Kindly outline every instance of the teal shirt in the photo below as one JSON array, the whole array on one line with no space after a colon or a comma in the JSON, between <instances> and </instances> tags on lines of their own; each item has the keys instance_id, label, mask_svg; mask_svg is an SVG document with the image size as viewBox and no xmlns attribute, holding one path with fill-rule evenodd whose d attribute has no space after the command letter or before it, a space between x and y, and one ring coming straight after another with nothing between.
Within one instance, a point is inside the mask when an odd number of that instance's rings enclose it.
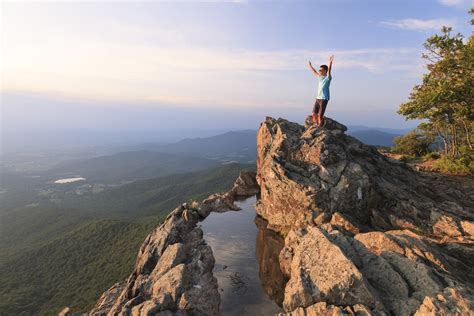
<instances>
[{"instance_id":1,"label":"teal shirt","mask_svg":"<svg viewBox=\"0 0 474 316\"><path fill-rule=\"evenodd\" d=\"M323 99L328 100L330 99L330 95L329 88L332 77L333 76L326 75L328 76L318 76L318 88L317 99Z\"/></svg>"}]
</instances>

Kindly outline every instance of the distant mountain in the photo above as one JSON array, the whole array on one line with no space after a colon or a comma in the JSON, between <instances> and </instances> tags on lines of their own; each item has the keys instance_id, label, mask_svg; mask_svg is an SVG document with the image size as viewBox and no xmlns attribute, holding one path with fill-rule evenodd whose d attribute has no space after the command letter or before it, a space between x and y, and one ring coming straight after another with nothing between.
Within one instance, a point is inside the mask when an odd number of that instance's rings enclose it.
<instances>
[{"instance_id":1,"label":"distant mountain","mask_svg":"<svg viewBox=\"0 0 474 316\"><path fill-rule=\"evenodd\" d=\"M229 161L248 162L256 159L256 130L244 130L242 131L232 131L214 136L202 138L189 138L177 142L164 145L150 144L143 144L138 148L156 151L171 153L185 153L198 155L204 157L221 161ZM350 126L348 129L348 134L369 145L389 146L393 146L393 137L403 135L411 129L399 129L381 128L377 127L373 128L364 126Z\"/></svg>"},{"instance_id":2,"label":"distant mountain","mask_svg":"<svg viewBox=\"0 0 474 316\"><path fill-rule=\"evenodd\" d=\"M351 132L362 131L371 130L375 130L391 134L402 135L412 130L412 128L395 129L393 128L375 127L371 127L360 125L350 125L352 126L348 126L348 131Z\"/></svg>"},{"instance_id":3,"label":"distant mountain","mask_svg":"<svg viewBox=\"0 0 474 316\"><path fill-rule=\"evenodd\" d=\"M116 183L163 176L170 174L201 170L213 165L233 162L246 163L253 163L256 159L256 130L243 130L241 131L233 131L209 137L189 138L173 143L161 144L147 143L129 147L130 151L122 152L111 155L102 156L85 160L63 163L47 172L57 177L65 177L82 176L89 182ZM378 129L362 129L359 125L354 131L350 129L348 133L365 143L371 145L392 146L394 137L401 134L386 133Z\"/></svg>"},{"instance_id":4,"label":"distant mountain","mask_svg":"<svg viewBox=\"0 0 474 316\"><path fill-rule=\"evenodd\" d=\"M210 137L188 138L182 140L174 143L164 144L159 144L147 143L131 147L134 150L145 150L169 153L191 154L223 162L235 161L244 163L253 162L256 158L256 130L242 130L240 131L232 131Z\"/></svg>"},{"instance_id":5,"label":"distant mountain","mask_svg":"<svg viewBox=\"0 0 474 316\"><path fill-rule=\"evenodd\" d=\"M178 142L162 146L162 148L166 148L168 152L181 152L204 153L219 153L226 152L241 151L244 149L250 150L256 149L256 130L244 130L242 131L232 131L214 136L203 138L190 138L184 139Z\"/></svg>"},{"instance_id":6,"label":"distant mountain","mask_svg":"<svg viewBox=\"0 0 474 316\"><path fill-rule=\"evenodd\" d=\"M388 146L390 147L394 145L393 140L394 137L401 135L402 134L393 134L373 129L367 130L360 130L354 131L348 130L348 134L356 138L362 142L366 144L378 146Z\"/></svg>"},{"instance_id":7,"label":"distant mountain","mask_svg":"<svg viewBox=\"0 0 474 316\"><path fill-rule=\"evenodd\" d=\"M184 139L175 143L165 144L154 144L152 143L142 144L131 149L137 150L138 149L171 153L191 154L220 161L220 162L235 161L243 163L250 162L256 159L256 130L244 130L242 131L232 131L214 136L202 138L192 138ZM403 134L410 130L383 128L372 128L364 126L351 126L348 130L348 134L369 145L389 146L393 146L393 138Z\"/></svg>"},{"instance_id":8,"label":"distant mountain","mask_svg":"<svg viewBox=\"0 0 474 316\"><path fill-rule=\"evenodd\" d=\"M111 155L107 155L84 160L63 163L48 171L48 176L63 177L67 177L80 176L86 178L87 182L117 183L124 181L131 181L150 178L167 175L179 172L181 173L201 170L217 164L215 160L207 159L202 157L179 154L174 154L143 150L138 151L122 152Z\"/></svg>"}]
</instances>

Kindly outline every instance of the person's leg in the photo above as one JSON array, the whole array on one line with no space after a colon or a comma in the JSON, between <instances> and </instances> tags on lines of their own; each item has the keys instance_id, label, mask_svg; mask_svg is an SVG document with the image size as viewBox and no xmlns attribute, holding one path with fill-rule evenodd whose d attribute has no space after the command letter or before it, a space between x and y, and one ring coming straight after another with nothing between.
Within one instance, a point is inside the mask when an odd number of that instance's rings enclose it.
<instances>
[{"instance_id":1,"label":"person's leg","mask_svg":"<svg viewBox=\"0 0 474 316\"><path fill-rule=\"evenodd\" d=\"M321 124L324 114L328 101L329 100L321 100L319 108L317 122L318 120L318 125Z\"/></svg>"},{"instance_id":2,"label":"person's leg","mask_svg":"<svg viewBox=\"0 0 474 316\"><path fill-rule=\"evenodd\" d=\"M313 123L317 123L317 115L319 112L320 106L318 100L319 99L316 99L313 107L312 115L312 119Z\"/></svg>"},{"instance_id":3,"label":"person's leg","mask_svg":"<svg viewBox=\"0 0 474 316\"><path fill-rule=\"evenodd\" d=\"M321 115L322 118L324 118L325 111L329 100L323 100Z\"/></svg>"}]
</instances>

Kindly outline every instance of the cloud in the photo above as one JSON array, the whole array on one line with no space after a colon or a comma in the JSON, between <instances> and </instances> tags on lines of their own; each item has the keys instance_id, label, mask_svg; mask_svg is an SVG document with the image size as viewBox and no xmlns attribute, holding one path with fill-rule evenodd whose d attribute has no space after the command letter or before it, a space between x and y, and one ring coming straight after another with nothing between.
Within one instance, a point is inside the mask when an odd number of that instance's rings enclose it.
<instances>
[{"instance_id":1,"label":"cloud","mask_svg":"<svg viewBox=\"0 0 474 316\"><path fill-rule=\"evenodd\" d=\"M426 20L418 19L414 19L408 18L410 19L391 20L379 22L383 25L392 28L400 29L421 31L440 30L442 26L455 26L455 21L447 19L430 19Z\"/></svg>"},{"instance_id":2,"label":"cloud","mask_svg":"<svg viewBox=\"0 0 474 316\"><path fill-rule=\"evenodd\" d=\"M249 0L175 0L172 2L189 3L231 3L244 4L248 4ZM172 1L166 0L159 0L156 2L170 2Z\"/></svg>"},{"instance_id":3,"label":"cloud","mask_svg":"<svg viewBox=\"0 0 474 316\"><path fill-rule=\"evenodd\" d=\"M469 0L438 0L438 2L444 5L449 6L461 6L465 4L468 4L473 3Z\"/></svg>"},{"instance_id":4,"label":"cloud","mask_svg":"<svg viewBox=\"0 0 474 316\"><path fill-rule=\"evenodd\" d=\"M160 27L149 27L145 25L120 23L108 20L92 23L89 16L80 21L74 20L68 15L58 14L56 19L48 19L36 14L27 16L20 10L16 15L22 18L12 19L13 14L6 15L5 24L11 31L3 32L2 63L2 91L37 91L93 99L130 101L135 100L146 100L171 104L230 106L241 107L259 104L278 104L285 106L300 103L309 89L308 76L311 76L306 65L309 59L316 65L327 63L328 56L333 53L336 57L335 64L338 74L354 69L365 75L398 72L404 77L418 75L421 71L421 48L401 47L334 50L285 49L281 50L243 49L208 45L191 41L193 34L185 26L167 25ZM203 28L198 31L210 37L220 36L219 31ZM67 27L60 27L67 20L71 20Z\"/></svg>"},{"instance_id":5,"label":"cloud","mask_svg":"<svg viewBox=\"0 0 474 316\"><path fill-rule=\"evenodd\" d=\"M220 3L218 2L229 3L248 3L249 0L195 0L198 2L215 2ZM188 0L183 0L186 1Z\"/></svg>"},{"instance_id":6,"label":"cloud","mask_svg":"<svg viewBox=\"0 0 474 316\"><path fill-rule=\"evenodd\" d=\"M15 50L10 46L5 47L3 87L7 90L47 91L105 99L136 100L146 100L171 104L205 104L219 106L252 106L256 104L291 104L291 95L298 95L294 82L306 78L307 64L309 59L316 65L327 63L328 56L332 53L336 55L335 64L339 73L353 68L375 74L403 71L403 75L415 72L420 74L420 48L377 48L350 50L322 51L304 50L257 50L189 47L185 49L177 48L151 47L144 45L127 45L97 42L81 42L80 47L73 40L52 41L49 46L36 46L34 50L24 45Z\"/></svg>"}]
</instances>

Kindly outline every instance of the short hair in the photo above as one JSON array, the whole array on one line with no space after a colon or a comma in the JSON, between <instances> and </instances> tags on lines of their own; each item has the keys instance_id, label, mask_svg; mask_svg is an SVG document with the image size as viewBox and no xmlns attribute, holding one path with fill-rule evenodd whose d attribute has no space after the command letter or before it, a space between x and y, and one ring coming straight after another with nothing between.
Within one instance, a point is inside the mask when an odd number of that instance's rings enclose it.
<instances>
[{"instance_id":1,"label":"short hair","mask_svg":"<svg viewBox=\"0 0 474 316\"><path fill-rule=\"evenodd\" d=\"M319 67L325 69L326 73L328 70L328 66L326 65L322 65Z\"/></svg>"}]
</instances>

